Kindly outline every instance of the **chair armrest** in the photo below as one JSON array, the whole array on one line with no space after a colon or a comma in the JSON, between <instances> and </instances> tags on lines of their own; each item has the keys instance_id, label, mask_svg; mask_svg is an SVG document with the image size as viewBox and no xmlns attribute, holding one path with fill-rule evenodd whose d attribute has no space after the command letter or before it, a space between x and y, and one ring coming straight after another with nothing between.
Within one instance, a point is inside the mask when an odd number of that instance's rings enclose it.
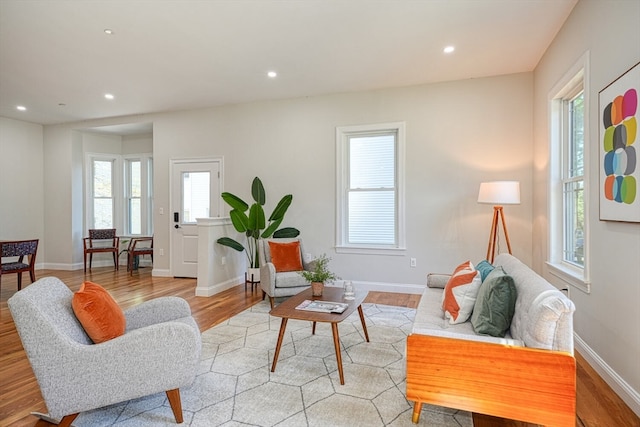
<instances>
[{"instance_id":1,"label":"chair armrest","mask_svg":"<svg viewBox=\"0 0 640 427\"><path fill-rule=\"evenodd\" d=\"M52 416L80 412L147 395L185 386L194 380L200 355L200 333L191 325L180 322L166 322L134 330L114 339L96 345L84 345L73 342L59 349L56 369L48 370L46 381L40 383L47 402L48 409ZM87 388L91 388L91 393L84 393Z\"/></svg>"},{"instance_id":2,"label":"chair armrest","mask_svg":"<svg viewBox=\"0 0 640 427\"><path fill-rule=\"evenodd\" d=\"M275 296L275 282L276 272L275 267L273 263L268 262L263 264L260 268L260 285L264 292L270 296Z\"/></svg>"},{"instance_id":3,"label":"chair armrest","mask_svg":"<svg viewBox=\"0 0 640 427\"><path fill-rule=\"evenodd\" d=\"M130 331L154 324L175 320L191 316L190 305L182 298L168 296L170 297L161 297L153 299L133 307L124 312L126 320L126 330Z\"/></svg>"}]
</instances>

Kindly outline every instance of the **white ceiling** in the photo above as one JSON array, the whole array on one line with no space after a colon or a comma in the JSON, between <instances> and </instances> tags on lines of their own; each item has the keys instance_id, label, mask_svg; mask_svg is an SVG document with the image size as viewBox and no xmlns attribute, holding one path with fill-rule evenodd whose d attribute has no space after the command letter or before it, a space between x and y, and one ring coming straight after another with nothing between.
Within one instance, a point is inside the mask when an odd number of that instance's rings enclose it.
<instances>
[{"instance_id":1,"label":"white ceiling","mask_svg":"<svg viewBox=\"0 0 640 427\"><path fill-rule=\"evenodd\" d=\"M44 124L216 106L265 100L367 90L532 71L550 43L578 0L163 0L0 0L0 116ZM444 55L441 49L450 44L457 46L454 54ZM268 69L280 73L276 79L266 77ZM115 100L105 100L104 93L113 93ZM110 37L103 32L107 27L116 33ZM28 108L24 113L15 109L18 104Z\"/></svg>"}]
</instances>

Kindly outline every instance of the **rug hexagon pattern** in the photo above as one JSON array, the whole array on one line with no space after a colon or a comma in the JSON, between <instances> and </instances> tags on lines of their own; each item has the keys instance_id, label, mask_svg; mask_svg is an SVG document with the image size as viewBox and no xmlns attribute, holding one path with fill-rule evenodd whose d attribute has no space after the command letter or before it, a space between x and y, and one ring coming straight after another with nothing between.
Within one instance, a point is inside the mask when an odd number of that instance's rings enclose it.
<instances>
[{"instance_id":1,"label":"rug hexagon pattern","mask_svg":"<svg viewBox=\"0 0 640 427\"><path fill-rule=\"evenodd\" d=\"M269 303L263 302L202 333L203 349L196 379L192 385L181 390L185 426L197 427L222 426L335 427L372 426L411 427L412 402L406 400L405 367L404 352L407 336L410 332L415 310L374 304L363 304L370 342L366 344L357 311L339 325L345 384L340 386L330 324L318 324L316 334L312 336L309 322L289 320L275 373L270 371L281 319L269 316ZM164 392L81 414L74 423L75 427L96 426L176 426L175 421ZM419 425L439 427L472 427L471 413L424 404Z\"/></svg>"}]
</instances>

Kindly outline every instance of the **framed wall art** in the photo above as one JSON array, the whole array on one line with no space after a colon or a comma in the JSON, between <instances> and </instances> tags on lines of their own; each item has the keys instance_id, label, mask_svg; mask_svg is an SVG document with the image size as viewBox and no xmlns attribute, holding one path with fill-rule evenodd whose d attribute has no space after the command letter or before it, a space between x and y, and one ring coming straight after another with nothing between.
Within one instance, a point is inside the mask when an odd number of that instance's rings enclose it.
<instances>
[{"instance_id":1,"label":"framed wall art","mask_svg":"<svg viewBox=\"0 0 640 427\"><path fill-rule=\"evenodd\" d=\"M600 219L612 221L640 222L640 165L638 161L638 153L640 144L638 130L639 112L638 95L640 91L640 61L630 69L599 92L599 110L600 114L599 133L599 154L600 184L599 195Z\"/></svg>"}]
</instances>

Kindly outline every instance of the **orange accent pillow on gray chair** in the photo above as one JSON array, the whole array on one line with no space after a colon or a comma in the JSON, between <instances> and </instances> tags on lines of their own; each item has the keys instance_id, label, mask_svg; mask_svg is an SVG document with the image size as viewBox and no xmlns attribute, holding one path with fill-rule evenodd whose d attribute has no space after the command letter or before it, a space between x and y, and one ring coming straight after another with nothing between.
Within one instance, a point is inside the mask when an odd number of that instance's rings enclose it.
<instances>
[{"instance_id":1,"label":"orange accent pillow on gray chair","mask_svg":"<svg viewBox=\"0 0 640 427\"><path fill-rule=\"evenodd\" d=\"M86 281L81 286L80 290L74 294L72 301L72 307L75 314L87 334L94 343L98 344L125 334L126 320L123 311L109 293L101 286L92 282Z\"/></svg>"},{"instance_id":2,"label":"orange accent pillow on gray chair","mask_svg":"<svg viewBox=\"0 0 640 427\"><path fill-rule=\"evenodd\" d=\"M300 242L296 241L285 243L275 242L269 241L269 248L271 255L271 260L274 265L276 272L302 271L303 269L300 248Z\"/></svg>"}]
</instances>

